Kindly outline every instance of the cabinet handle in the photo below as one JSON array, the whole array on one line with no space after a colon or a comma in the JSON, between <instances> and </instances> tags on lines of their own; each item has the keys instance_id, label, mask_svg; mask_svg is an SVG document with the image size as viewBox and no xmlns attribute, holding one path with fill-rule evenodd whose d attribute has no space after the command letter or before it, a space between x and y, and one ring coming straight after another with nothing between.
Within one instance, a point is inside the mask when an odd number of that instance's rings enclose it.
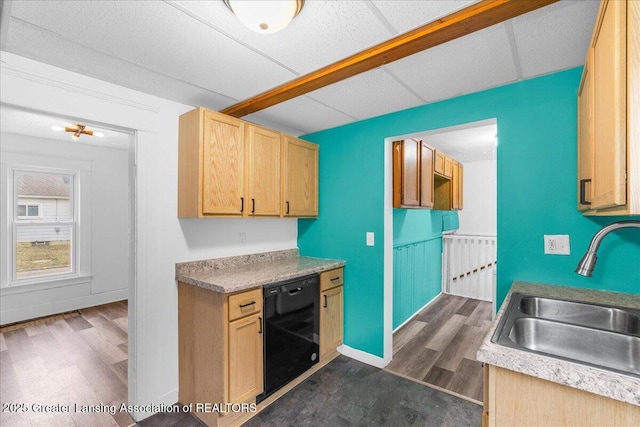
<instances>
[{"instance_id":1,"label":"cabinet handle","mask_svg":"<svg viewBox=\"0 0 640 427\"><path fill-rule=\"evenodd\" d=\"M240 212L242 213L244 210L244 197L241 197L241 207Z\"/></svg>"},{"instance_id":2,"label":"cabinet handle","mask_svg":"<svg viewBox=\"0 0 640 427\"><path fill-rule=\"evenodd\" d=\"M334 282L339 280L340 278L339 276L331 279L329 280L333 282Z\"/></svg>"},{"instance_id":3,"label":"cabinet handle","mask_svg":"<svg viewBox=\"0 0 640 427\"><path fill-rule=\"evenodd\" d=\"M328 307L327 300L327 296L325 293L324 298L324 308L327 308Z\"/></svg>"},{"instance_id":4,"label":"cabinet handle","mask_svg":"<svg viewBox=\"0 0 640 427\"><path fill-rule=\"evenodd\" d=\"M580 204L585 205L590 205L591 203L592 202L586 200L586 183L591 182L591 179L581 179L580 182Z\"/></svg>"},{"instance_id":5,"label":"cabinet handle","mask_svg":"<svg viewBox=\"0 0 640 427\"><path fill-rule=\"evenodd\" d=\"M286 201L286 214L289 214L290 210L289 203L289 201Z\"/></svg>"},{"instance_id":6,"label":"cabinet handle","mask_svg":"<svg viewBox=\"0 0 640 427\"><path fill-rule=\"evenodd\" d=\"M262 318L261 317L257 318L259 319L259 332L257 333L262 334L263 330L262 322Z\"/></svg>"},{"instance_id":7,"label":"cabinet handle","mask_svg":"<svg viewBox=\"0 0 640 427\"><path fill-rule=\"evenodd\" d=\"M255 200L254 198L250 199L252 200L252 208L251 213L255 213Z\"/></svg>"},{"instance_id":8,"label":"cabinet handle","mask_svg":"<svg viewBox=\"0 0 640 427\"><path fill-rule=\"evenodd\" d=\"M240 308L244 308L250 306L250 305L254 305L257 303L254 301L251 302L246 304L240 304L239 306Z\"/></svg>"}]
</instances>

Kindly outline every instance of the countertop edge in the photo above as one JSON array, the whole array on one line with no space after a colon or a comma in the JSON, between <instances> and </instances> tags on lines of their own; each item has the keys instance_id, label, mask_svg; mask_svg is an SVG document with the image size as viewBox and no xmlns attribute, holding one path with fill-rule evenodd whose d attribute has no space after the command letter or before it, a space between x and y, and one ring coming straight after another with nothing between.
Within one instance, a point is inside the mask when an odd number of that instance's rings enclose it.
<instances>
[{"instance_id":1,"label":"countertop edge","mask_svg":"<svg viewBox=\"0 0 640 427\"><path fill-rule=\"evenodd\" d=\"M562 288L588 295L606 291L588 290L580 288L571 288L562 286L535 284L516 281L509 292L477 353L477 359L482 362L560 384L638 406L640 406L640 379L588 366L507 347L491 342L492 337L503 314L511 298L512 293L519 292L529 293L532 288L550 289L553 295L552 288ZM619 294L614 296L622 296L627 294Z\"/></svg>"},{"instance_id":2,"label":"countertop edge","mask_svg":"<svg viewBox=\"0 0 640 427\"><path fill-rule=\"evenodd\" d=\"M318 260L321 264L311 267L276 275L261 278L253 280L247 280L232 286L224 286L218 285L209 281L200 280L196 278L181 274L176 274L176 281L206 289L219 293L228 294L259 287L272 283L291 279L343 267L347 264L344 260L339 260L309 257L296 257L299 259L309 259ZM253 266L262 263L254 263ZM223 272L223 269L217 271ZM268 265L268 262L263 263Z\"/></svg>"}]
</instances>

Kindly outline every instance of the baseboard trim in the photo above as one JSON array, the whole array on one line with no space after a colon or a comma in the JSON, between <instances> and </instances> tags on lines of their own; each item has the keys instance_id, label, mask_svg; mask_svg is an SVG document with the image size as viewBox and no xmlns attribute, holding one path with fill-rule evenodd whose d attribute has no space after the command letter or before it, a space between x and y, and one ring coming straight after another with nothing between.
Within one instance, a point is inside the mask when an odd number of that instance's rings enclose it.
<instances>
[{"instance_id":1,"label":"baseboard trim","mask_svg":"<svg viewBox=\"0 0 640 427\"><path fill-rule=\"evenodd\" d=\"M423 306L420 308L411 316L391 332L395 333L396 332L409 322L423 310L436 300L440 295L444 293L445 292L441 292Z\"/></svg>"},{"instance_id":2,"label":"baseboard trim","mask_svg":"<svg viewBox=\"0 0 640 427\"><path fill-rule=\"evenodd\" d=\"M346 356L359 361L366 364L379 368L383 368L391 361L378 356L350 347L346 345L343 345L337 349L339 352Z\"/></svg>"}]
</instances>

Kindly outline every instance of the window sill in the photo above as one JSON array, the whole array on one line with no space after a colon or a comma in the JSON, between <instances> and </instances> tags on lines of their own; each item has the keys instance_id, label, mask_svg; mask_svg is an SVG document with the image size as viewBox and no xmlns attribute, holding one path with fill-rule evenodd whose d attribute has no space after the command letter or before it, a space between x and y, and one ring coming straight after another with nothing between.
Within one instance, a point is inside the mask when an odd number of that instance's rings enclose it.
<instances>
[{"instance_id":1,"label":"window sill","mask_svg":"<svg viewBox=\"0 0 640 427\"><path fill-rule=\"evenodd\" d=\"M31 292L50 289L76 285L86 283L90 283L92 280L92 275L82 275L80 276L75 276L45 280L30 279L23 281L15 281L0 289L0 296Z\"/></svg>"}]
</instances>

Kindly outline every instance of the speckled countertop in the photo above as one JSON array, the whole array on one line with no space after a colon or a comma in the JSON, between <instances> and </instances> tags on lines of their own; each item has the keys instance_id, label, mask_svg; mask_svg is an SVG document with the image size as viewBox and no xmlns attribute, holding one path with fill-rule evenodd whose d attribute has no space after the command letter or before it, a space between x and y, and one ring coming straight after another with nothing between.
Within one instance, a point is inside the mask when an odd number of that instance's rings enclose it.
<instances>
[{"instance_id":1,"label":"speckled countertop","mask_svg":"<svg viewBox=\"0 0 640 427\"><path fill-rule=\"evenodd\" d=\"M176 263L176 280L192 285L222 293L231 293L243 290L262 286L267 284L342 267L346 264L341 260L307 257L300 257L297 249L278 251L182 263Z\"/></svg>"},{"instance_id":2,"label":"speckled countertop","mask_svg":"<svg viewBox=\"0 0 640 427\"><path fill-rule=\"evenodd\" d=\"M611 305L615 305L633 308L640 308L640 295L634 295L614 292L593 290L560 286L544 285L519 282L514 282L487 336L477 353L477 359L488 364L519 372L625 402L640 406L640 379L597 368L507 347L491 342L491 338L503 313L508 305L512 293L517 292L526 294Z\"/></svg>"}]
</instances>

